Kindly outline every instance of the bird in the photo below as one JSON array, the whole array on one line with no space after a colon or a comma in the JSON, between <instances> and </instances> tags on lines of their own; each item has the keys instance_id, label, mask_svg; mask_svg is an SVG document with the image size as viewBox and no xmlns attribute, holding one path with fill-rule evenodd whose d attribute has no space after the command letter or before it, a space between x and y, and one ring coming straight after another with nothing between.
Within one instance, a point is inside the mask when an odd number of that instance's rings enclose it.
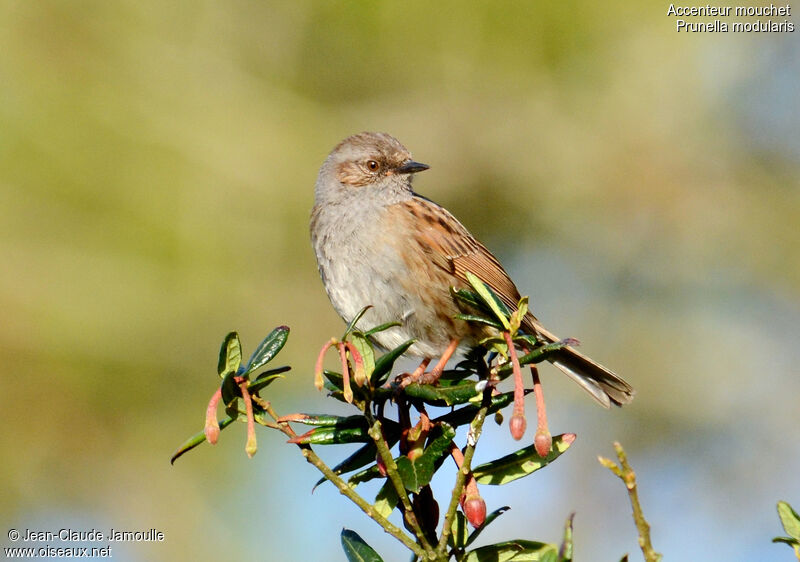
<instances>
[{"instance_id":1,"label":"bird","mask_svg":"<svg viewBox=\"0 0 800 562\"><path fill-rule=\"evenodd\" d=\"M407 148L391 135L380 132L364 132L348 137L336 145L321 165L315 186L315 199L310 222L311 241L324 287L335 310L345 322L350 322L366 305L371 307L359 320L356 327L362 330L395 320L399 325L372 335L372 340L382 348L391 349L411 339L416 341L405 353L422 358L418 376L433 358L441 358L432 371L434 381L454 352L465 353L486 337L491 328L457 318L464 306L455 300L451 288L470 288L467 278L468 271L487 284L511 310L516 309L521 294L498 259L445 208L414 191L411 185L415 175L428 169L428 165L415 161ZM548 357L550 362L577 383L604 407L627 405L634 398L635 390L615 373L567 345ZM528 312L521 322L521 330L548 344L561 340L546 329L532 313Z\"/></svg>"}]
</instances>

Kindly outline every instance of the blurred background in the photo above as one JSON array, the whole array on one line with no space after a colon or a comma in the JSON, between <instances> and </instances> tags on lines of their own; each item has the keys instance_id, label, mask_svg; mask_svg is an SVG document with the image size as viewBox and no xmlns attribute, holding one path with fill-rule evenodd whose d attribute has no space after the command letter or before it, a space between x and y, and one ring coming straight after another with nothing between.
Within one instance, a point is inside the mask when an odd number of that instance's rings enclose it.
<instances>
[{"instance_id":1,"label":"blurred background","mask_svg":"<svg viewBox=\"0 0 800 562\"><path fill-rule=\"evenodd\" d=\"M360 130L390 131L432 168L417 178L415 189L446 206L500 257L542 321L560 335L581 338L584 351L622 374L639 392L631 406L606 412L550 366L543 369L553 433L578 433L570 453L537 475L501 488L483 488L489 509L511 504L512 510L482 536L485 543L514 537L558 541L564 517L575 510L577 560L618 560L625 551L638 558L635 530L624 486L594 460L621 440L639 474L642 501L657 548L672 560L790 560L791 550L769 540L782 533L774 507L779 498L800 506L800 50L796 33L678 34L667 4L626 2L434 3L196 1L8 1L0 4L0 410L0 517L4 547L7 529L160 529L164 543L114 544L114 560L345 560L338 543L341 527L354 528L391 561L408 559L407 553L327 484L310 494L318 473L279 434L262 429L256 458L245 458L243 425L225 431L217 448L203 446L170 466L168 457L185 438L202 429L205 405L218 383L215 370L219 343L229 330L239 330L247 354L277 324L290 324L293 334L278 361L294 370L267 392L280 412L345 410L312 389L312 369L320 344L343 328L322 290L308 238L308 219L318 167L337 141ZM487 428L478 463L515 449L505 426ZM334 463L345 451L319 451Z\"/></svg>"}]
</instances>

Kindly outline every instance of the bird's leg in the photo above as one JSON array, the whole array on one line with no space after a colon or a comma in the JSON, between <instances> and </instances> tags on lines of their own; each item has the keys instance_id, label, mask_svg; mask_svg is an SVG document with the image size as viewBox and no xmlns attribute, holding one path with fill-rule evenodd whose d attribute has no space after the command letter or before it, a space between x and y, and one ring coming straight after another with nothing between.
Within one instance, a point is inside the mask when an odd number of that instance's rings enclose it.
<instances>
[{"instance_id":1,"label":"bird's leg","mask_svg":"<svg viewBox=\"0 0 800 562\"><path fill-rule=\"evenodd\" d=\"M451 358L457 349L459 343L459 339L453 339L435 366L430 372L420 375L418 383L423 384L435 384L441 376L447 363Z\"/></svg>"},{"instance_id":2,"label":"bird's leg","mask_svg":"<svg viewBox=\"0 0 800 562\"><path fill-rule=\"evenodd\" d=\"M425 371L432 358L425 358L415 370L410 375L402 376L400 383L399 389L402 389L415 382L422 384L434 384L440 377L447 363L451 358L457 349L460 340L454 339L450 343L437 363L431 371L426 373Z\"/></svg>"},{"instance_id":3,"label":"bird's leg","mask_svg":"<svg viewBox=\"0 0 800 562\"><path fill-rule=\"evenodd\" d=\"M419 366L410 374L408 378L413 382L417 381L424 373L427 367L431 360L431 358L424 358L421 362Z\"/></svg>"},{"instance_id":4,"label":"bird's leg","mask_svg":"<svg viewBox=\"0 0 800 562\"><path fill-rule=\"evenodd\" d=\"M431 360L431 358L426 357L421 362L417 368L411 373L404 373L397 376L395 380L398 384L397 391L401 390L407 387L408 385L418 381L423 375L427 367Z\"/></svg>"}]
</instances>

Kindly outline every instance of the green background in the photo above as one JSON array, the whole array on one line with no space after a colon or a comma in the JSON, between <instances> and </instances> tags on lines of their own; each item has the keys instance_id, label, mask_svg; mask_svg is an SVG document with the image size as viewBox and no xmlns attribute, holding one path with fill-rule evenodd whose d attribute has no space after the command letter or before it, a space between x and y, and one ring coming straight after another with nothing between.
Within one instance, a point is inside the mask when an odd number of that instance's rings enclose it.
<instances>
[{"instance_id":1,"label":"green background","mask_svg":"<svg viewBox=\"0 0 800 562\"><path fill-rule=\"evenodd\" d=\"M624 488L594 460L622 440L638 473L655 546L673 560L777 558L791 551L768 541L781 532L774 507L778 498L800 505L800 234L800 47L796 34L678 34L666 2L378 2L9 1L0 4L0 447L0 520L8 529L160 529L165 543L113 545L115 560L343 560L338 537L341 527L354 528L390 560L407 560L404 550L325 485L310 495L316 473L280 435L260 430L258 455L245 459L243 426L225 431L216 449L205 446L170 466L169 455L182 440L202 428L205 403L215 388L217 347L227 330L239 330L247 353L277 324L290 324L293 333L280 359L295 369L268 392L281 413L331 408L311 384L317 348L342 328L322 289L307 236L317 167L337 141L360 130L390 131L432 168L416 179L416 190L446 206L501 258L543 322L560 335L579 337L584 350L625 376L639 391L633 405L605 412L551 367L543 371L553 432L577 432L574 448L547 471L500 489L483 489L489 508L513 506L480 541L517 537L557 541L563 519L575 510L577 559L613 560L638 548ZM513 449L505 427L488 429L478 463Z\"/></svg>"}]
</instances>

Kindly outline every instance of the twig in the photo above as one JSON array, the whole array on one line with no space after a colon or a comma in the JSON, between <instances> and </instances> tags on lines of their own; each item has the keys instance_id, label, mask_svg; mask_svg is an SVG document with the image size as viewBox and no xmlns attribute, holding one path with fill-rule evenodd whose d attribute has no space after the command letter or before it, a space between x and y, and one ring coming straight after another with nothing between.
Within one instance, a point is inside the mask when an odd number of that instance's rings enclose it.
<instances>
[{"instance_id":1,"label":"twig","mask_svg":"<svg viewBox=\"0 0 800 562\"><path fill-rule=\"evenodd\" d=\"M626 454L620 442L614 442L614 448L620 463L618 466L613 460L599 456L598 461L623 481L627 489L632 507L634 520L639 534L638 541L646 562L658 562L662 559L662 555L654 550L650 536L650 525L646 520L642 511L638 496L635 473L628 463Z\"/></svg>"},{"instance_id":2,"label":"twig","mask_svg":"<svg viewBox=\"0 0 800 562\"><path fill-rule=\"evenodd\" d=\"M442 532L439 542L436 547L436 554L445 559L447 550L448 539L452 531L452 522L455 516L468 475L471 474L471 462L475 451L475 447L480 436L489 406L488 393L484 393L484 403L478 412L470 425L467 437L467 445L464 452L464 456L461 468L457 474L456 481L443 525Z\"/></svg>"},{"instance_id":3,"label":"twig","mask_svg":"<svg viewBox=\"0 0 800 562\"><path fill-rule=\"evenodd\" d=\"M320 459L308 444L297 444L306 460L317 468L327 479L333 483L340 492L354 503L369 517L375 521L389 534L393 536L413 552L417 557L424 559L426 555L425 550L405 533L376 511L373 506L358 494L338 475ZM291 438L297 435L287 422L278 423L278 429ZM262 406L276 422L279 417L269 403L265 402Z\"/></svg>"},{"instance_id":4,"label":"twig","mask_svg":"<svg viewBox=\"0 0 800 562\"><path fill-rule=\"evenodd\" d=\"M379 454L384 463L389 478L392 483L403 506L405 519L417 537L420 543L427 553L430 553L433 549L419 523L414 512L412 504L397 467L382 433L382 426L379 420L375 420L370 428L369 433L376 445Z\"/></svg>"}]
</instances>

